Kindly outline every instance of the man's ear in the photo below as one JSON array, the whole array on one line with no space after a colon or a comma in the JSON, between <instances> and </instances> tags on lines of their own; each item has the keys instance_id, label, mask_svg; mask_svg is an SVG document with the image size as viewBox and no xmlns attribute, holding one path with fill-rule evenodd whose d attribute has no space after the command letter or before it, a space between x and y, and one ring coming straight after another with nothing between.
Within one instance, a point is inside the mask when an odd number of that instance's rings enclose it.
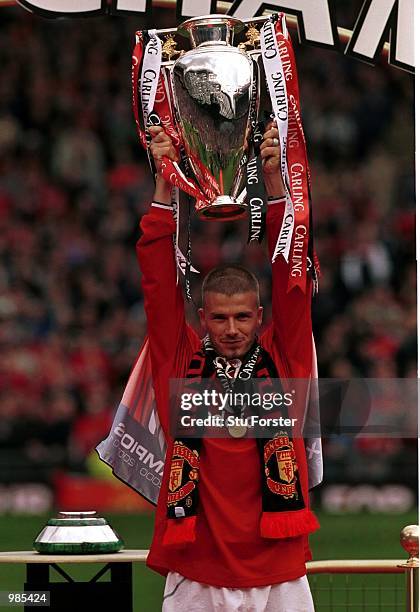
<instances>
[{"instance_id":1,"label":"man's ear","mask_svg":"<svg viewBox=\"0 0 420 612\"><path fill-rule=\"evenodd\" d=\"M261 326L263 318L263 310L264 310L262 306L259 306L258 309L257 315L258 325Z\"/></svg>"},{"instance_id":2,"label":"man's ear","mask_svg":"<svg viewBox=\"0 0 420 612\"><path fill-rule=\"evenodd\" d=\"M203 308L199 308L198 311L198 313L201 325L204 329L206 328L205 321L204 309Z\"/></svg>"}]
</instances>

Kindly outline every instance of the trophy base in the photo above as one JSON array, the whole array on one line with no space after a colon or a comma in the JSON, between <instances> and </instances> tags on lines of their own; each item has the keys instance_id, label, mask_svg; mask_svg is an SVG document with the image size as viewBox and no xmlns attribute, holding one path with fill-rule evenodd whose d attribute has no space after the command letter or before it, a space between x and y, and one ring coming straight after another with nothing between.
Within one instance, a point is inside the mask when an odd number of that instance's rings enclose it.
<instances>
[{"instance_id":1,"label":"trophy base","mask_svg":"<svg viewBox=\"0 0 420 612\"><path fill-rule=\"evenodd\" d=\"M246 203L241 203L229 196L224 195L216 198L212 203L198 211L198 213L203 220L225 221L229 221L243 218L246 214L247 207Z\"/></svg>"}]
</instances>

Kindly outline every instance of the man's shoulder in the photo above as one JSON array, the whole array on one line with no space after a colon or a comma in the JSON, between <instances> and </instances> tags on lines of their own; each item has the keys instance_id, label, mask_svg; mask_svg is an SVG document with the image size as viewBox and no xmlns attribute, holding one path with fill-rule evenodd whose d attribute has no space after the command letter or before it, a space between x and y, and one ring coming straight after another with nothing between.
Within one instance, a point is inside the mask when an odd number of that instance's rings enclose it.
<instances>
[{"instance_id":1,"label":"man's shoulder","mask_svg":"<svg viewBox=\"0 0 420 612\"><path fill-rule=\"evenodd\" d=\"M278 368L282 360L281 357L281 347L278 346L278 340L276 337L275 330L273 322L271 322L264 331L261 335L259 340L261 345L271 356L275 362Z\"/></svg>"},{"instance_id":2,"label":"man's shoulder","mask_svg":"<svg viewBox=\"0 0 420 612\"><path fill-rule=\"evenodd\" d=\"M274 326L272 322L264 329L264 330L260 337L260 342L264 349L268 350L269 352L273 349L274 345Z\"/></svg>"},{"instance_id":3,"label":"man's shoulder","mask_svg":"<svg viewBox=\"0 0 420 612\"><path fill-rule=\"evenodd\" d=\"M194 329L189 323L186 323L186 331L187 337L192 349L194 352L200 348L201 342L200 336L198 334Z\"/></svg>"}]
</instances>

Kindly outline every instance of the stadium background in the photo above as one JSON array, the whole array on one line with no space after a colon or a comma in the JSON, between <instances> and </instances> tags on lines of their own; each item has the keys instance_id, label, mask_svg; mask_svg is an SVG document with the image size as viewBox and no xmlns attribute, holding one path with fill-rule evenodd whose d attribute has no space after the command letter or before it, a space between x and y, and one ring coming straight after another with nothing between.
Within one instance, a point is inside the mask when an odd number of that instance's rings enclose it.
<instances>
[{"instance_id":1,"label":"stadium background","mask_svg":"<svg viewBox=\"0 0 420 612\"><path fill-rule=\"evenodd\" d=\"M108 434L112 416L146 330L135 252L139 218L146 210L154 187L144 154L138 143L131 108L130 66L134 32L141 27L173 27L174 13L157 9L146 23L144 16L45 21L17 7L0 9L0 549L29 549L38 530L56 509L98 508L119 531L129 548L148 548L153 518L143 501L110 476L91 449ZM384 65L372 67L334 52L296 44L303 114L312 173L316 246L322 269L321 290L314 303L314 325L321 377L417 377L414 156L414 84L412 74ZM313 495L323 528L313 539L314 559L399 557L398 529L416 521L417 456L415 439L325 440L325 484ZM269 318L270 270L263 249L244 249L246 224L209 224L193 220L193 262L203 273L221 261L239 260L256 272L262 284L262 297ZM157 610L163 581L158 577L139 569L135 584L145 610ZM335 2L338 25L352 29L360 2ZM1 568L0 589L19 588L22 578L19 572Z\"/></svg>"}]
</instances>

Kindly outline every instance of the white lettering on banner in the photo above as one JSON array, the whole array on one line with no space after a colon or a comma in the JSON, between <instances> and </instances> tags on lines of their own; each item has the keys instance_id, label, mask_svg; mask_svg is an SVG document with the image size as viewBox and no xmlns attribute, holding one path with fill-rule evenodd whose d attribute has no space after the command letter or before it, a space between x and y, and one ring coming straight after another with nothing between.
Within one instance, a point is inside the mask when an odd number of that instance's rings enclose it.
<instances>
[{"instance_id":1,"label":"white lettering on banner","mask_svg":"<svg viewBox=\"0 0 420 612\"><path fill-rule=\"evenodd\" d=\"M279 54L281 58L285 77L286 81L290 81L293 77L292 67L288 47L283 39L279 44Z\"/></svg>"},{"instance_id":2,"label":"white lettering on banner","mask_svg":"<svg viewBox=\"0 0 420 612\"><path fill-rule=\"evenodd\" d=\"M283 74L280 71L271 75L271 79L273 83L274 90L278 104L278 110L277 117L282 121L286 121L287 117L287 105L285 87Z\"/></svg>"},{"instance_id":3,"label":"white lettering on banner","mask_svg":"<svg viewBox=\"0 0 420 612\"><path fill-rule=\"evenodd\" d=\"M282 255L287 263L289 261L289 257L291 245L294 222L294 209L292 200L288 191L286 191L286 202L282 225L277 241L272 257L272 262L273 264L280 253Z\"/></svg>"},{"instance_id":4,"label":"white lettering on banner","mask_svg":"<svg viewBox=\"0 0 420 612\"><path fill-rule=\"evenodd\" d=\"M161 117L161 121L162 125L166 128L166 131L169 131L171 128L172 127L171 122L171 118L169 115L165 115Z\"/></svg>"},{"instance_id":5,"label":"white lettering on banner","mask_svg":"<svg viewBox=\"0 0 420 612\"><path fill-rule=\"evenodd\" d=\"M281 54L274 26L270 20L263 25L261 40L261 45L264 69L266 76L273 111L278 120L277 125L279 131L280 151L280 168L287 195L285 209L282 224L272 258L272 263L280 253L288 263L294 222L294 210L288 190L289 182L287 163L287 147L289 124L289 116L287 98L287 88L283 60L288 62L288 68L292 79L293 75L290 58L286 44L282 41L286 52ZM286 222L286 215L292 215L292 223ZM287 29L284 23L283 34L287 37Z\"/></svg>"},{"instance_id":6,"label":"white lettering on banner","mask_svg":"<svg viewBox=\"0 0 420 612\"><path fill-rule=\"evenodd\" d=\"M291 231L293 224L294 219L292 214L289 213L285 215L283 224L281 229L276 247L276 255L283 254L287 246L287 239Z\"/></svg>"},{"instance_id":7,"label":"white lettering on banner","mask_svg":"<svg viewBox=\"0 0 420 612\"><path fill-rule=\"evenodd\" d=\"M79 0L76 2L72 0L19 0L17 2L30 11L43 15L48 14L52 16L63 14L71 16L79 16L77 15L100 13L104 12L102 0Z\"/></svg>"},{"instance_id":8,"label":"white lettering on banner","mask_svg":"<svg viewBox=\"0 0 420 612\"><path fill-rule=\"evenodd\" d=\"M303 182L303 178L304 168L302 164L298 163L294 163L291 167L291 185L293 196L293 203L295 212L300 212L304 210Z\"/></svg>"},{"instance_id":9,"label":"white lettering on banner","mask_svg":"<svg viewBox=\"0 0 420 612\"><path fill-rule=\"evenodd\" d=\"M391 29L389 62L393 66L414 72L414 0L365 0L356 24L354 33L345 53L358 59L369 61L375 60L380 50L378 47L386 28ZM299 37L302 42L339 50L337 25L328 0L271 0L267 3L263 0L235 0L231 5L229 13L244 20L260 14L268 5L271 9L298 14ZM114 0L110 3L103 0L17 0L18 4L30 11L45 17L81 17L91 15L127 13L140 14L153 9L153 0ZM216 0L173 0L173 5L179 17L191 17L216 13ZM287 80L289 72L285 64L285 74Z\"/></svg>"},{"instance_id":10,"label":"white lettering on banner","mask_svg":"<svg viewBox=\"0 0 420 612\"><path fill-rule=\"evenodd\" d=\"M155 102L160 103L161 103L165 100L166 96L166 94L164 86L160 80L158 83L155 99Z\"/></svg>"},{"instance_id":11,"label":"white lettering on banner","mask_svg":"<svg viewBox=\"0 0 420 612\"><path fill-rule=\"evenodd\" d=\"M143 113L148 113L149 103L150 99L152 90L152 85L154 81L157 77L157 73L153 70L148 69L144 73L142 82L141 93L141 99L142 103Z\"/></svg>"},{"instance_id":12,"label":"white lettering on banner","mask_svg":"<svg viewBox=\"0 0 420 612\"><path fill-rule=\"evenodd\" d=\"M265 5L269 4L270 8L274 10L278 9L287 13L289 8L293 13L300 11L303 27L303 32L300 32L302 40L328 46L335 47L335 43L332 20L330 12L328 0L319 0L315 2L312 0L270 0L268 3L263 0L236 0L229 12L233 15L241 19L248 19L252 16L260 14Z\"/></svg>"},{"instance_id":13,"label":"white lettering on banner","mask_svg":"<svg viewBox=\"0 0 420 612\"><path fill-rule=\"evenodd\" d=\"M291 94L289 98L290 103L294 112L294 120L297 124L303 136L303 127L299 110L297 103L293 94Z\"/></svg>"},{"instance_id":14,"label":"white lettering on banner","mask_svg":"<svg viewBox=\"0 0 420 612\"><path fill-rule=\"evenodd\" d=\"M260 198L252 198L250 201L251 222L251 226L250 237L249 242L259 239L261 231L262 219L262 214L263 200Z\"/></svg>"},{"instance_id":15,"label":"white lettering on banner","mask_svg":"<svg viewBox=\"0 0 420 612\"><path fill-rule=\"evenodd\" d=\"M274 25L271 21L267 21L262 28L261 45L264 69L267 80L272 107L275 116L279 121L278 125L281 147L281 167L283 179L286 185L286 147L288 124L288 114L286 84L284 74L282 61L277 43Z\"/></svg>"},{"instance_id":16,"label":"white lettering on banner","mask_svg":"<svg viewBox=\"0 0 420 612\"><path fill-rule=\"evenodd\" d=\"M159 459L155 459L155 456L141 444L135 440L133 436L132 436L125 431L125 423L119 423L114 429L114 433L121 439L113 441L118 443L113 445L116 447L122 447L131 454L135 454L142 463L156 472L159 476L163 476L163 471L164 463ZM130 466L134 467L134 463L130 462Z\"/></svg>"},{"instance_id":17,"label":"white lettering on banner","mask_svg":"<svg viewBox=\"0 0 420 612\"><path fill-rule=\"evenodd\" d=\"M297 225L296 227L292 253L292 263L291 276L295 277L299 276L300 278L303 274L303 258L304 240L307 233L307 228L303 225Z\"/></svg>"},{"instance_id":18,"label":"white lettering on banner","mask_svg":"<svg viewBox=\"0 0 420 612\"><path fill-rule=\"evenodd\" d=\"M158 40L160 40L157 36L153 36L155 37L151 38L149 43L147 46L145 54L157 55L158 53Z\"/></svg>"},{"instance_id":19,"label":"white lettering on banner","mask_svg":"<svg viewBox=\"0 0 420 612\"><path fill-rule=\"evenodd\" d=\"M260 353L260 347L257 347L257 348L254 354L247 363L238 374L238 378L246 380L250 379L252 375L254 367Z\"/></svg>"},{"instance_id":20,"label":"white lettering on banner","mask_svg":"<svg viewBox=\"0 0 420 612\"><path fill-rule=\"evenodd\" d=\"M250 184L258 184L258 175L257 162L257 158L253 158L248 164L247 169L247 183Z\"/></svg>"},{"instance_id":21,"label":"white lettering on banner","mask_svg":"<svg viewBox=\"0 0 420 612\"><path fill-rule=\"evenodd\" d=\"M288 133L289 143L289 147L293 149L300 146L299 137L299 127L297 122L295 113L291 113L289 117L289 129ZM289 100L294 99L293 95L290 95Z\"/></svg>"},{"instance_id":22,"label":"white lettering on banner","mask_svg":"<svg viewBox=\"0 0 420 612\"><path fill-rule=\"evenodd\" d=\"M415 52L414 37L414 0L366 0L357 19L353 34L345 50L345 54L352 55L373 62L381 50L381 41L386 28L391 31L390 50L389 58L390 64L409 70L413 68L415 63L414 56Z\"/></svg>"},{"instance_id":23,"label":"white lettering on banner","mask_svg":"<svg viewBox=\"0 0 420 612\"><path fill-rule=\"evenodd\" d=\"M147 44L144 53L142 69L140 77L140 97L143 114L144 125L147 126L150 114L152 113L155 101L160 72L162 56L162 42L156 34L156 30L149 30L148 32L150 39Z\"/></svg>"},{"instance_id":24,"label":"white lettering on banner","mask_svg":"<svg viewBox=\"0 0 420 612\"><path fill-rule=\"evenodd\" d=\"M178 0L178 14L184 17L193 17L212 14L216 13L216 5L217 3L213 0Z\"/></svg>"},{"instance_id":25,"label":"white lettering on banner","mask_svg":"<svg viewBox=\"0 0 420 612\"><path fill-rule=\"evenodd\" d=\"M146 0L117 0L115 9L116 11L145 12L147 8Z\"/></svg>"},{"instance_id":26,"label":"white lettering on banner","mask_svg":"<svg viewBox=\"0 0 420 612\"><path fill-rule=\"evenodd\" d=\"M264 46L262 47L263 51L263 57L267 60L271 60L278 56L278 51L275 38L275 33L273 28L264 27L263 36Z\"/></svg>"}]
</instances>

